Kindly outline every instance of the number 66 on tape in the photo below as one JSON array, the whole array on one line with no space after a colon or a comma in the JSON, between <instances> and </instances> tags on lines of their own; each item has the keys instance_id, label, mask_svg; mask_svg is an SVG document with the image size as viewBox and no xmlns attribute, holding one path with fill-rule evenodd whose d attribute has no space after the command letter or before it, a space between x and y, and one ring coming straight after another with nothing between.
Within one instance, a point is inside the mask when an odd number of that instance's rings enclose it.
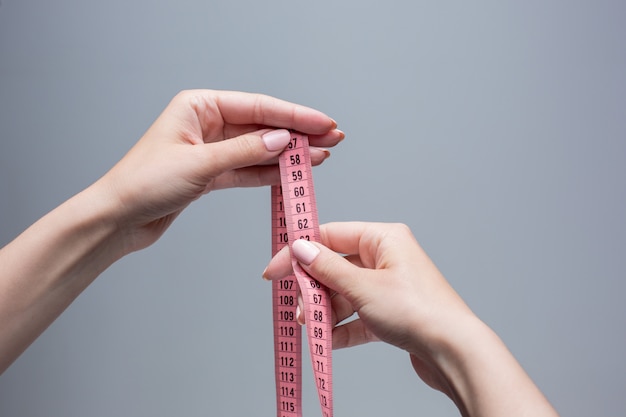
<instances>
[{"instance_id":1,"label":"number 66 on tape","mask_svg":"<svg viewBox=\"0 0 626 417\"><path fill-rule=\"evenodd\" d=\"M331 301L328 289L307 274L292 257L294 274L272 283L277 417L302 417L302 351L301 328L297 322L296 313L299 287L302 296L312 368L323 417L333 417L332 380L332 340ZM281 248L297 239L304 239L320 242L320 236L308 142L308 137L297 133L292 133L292 137L288 146L279 157L281 185L272 187L271 193L272 215L272 253L276 254Z\"/></svg>"}]
</instances>

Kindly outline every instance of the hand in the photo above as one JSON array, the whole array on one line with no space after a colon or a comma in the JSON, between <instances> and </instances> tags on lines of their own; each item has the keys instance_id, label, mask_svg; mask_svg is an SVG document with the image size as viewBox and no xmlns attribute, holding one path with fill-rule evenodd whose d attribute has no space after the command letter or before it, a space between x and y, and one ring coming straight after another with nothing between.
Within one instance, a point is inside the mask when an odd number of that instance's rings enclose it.
<instances>
[{"instance_id":1,"label":"hand","mask_svg":"<svg viewBox=\"0 0 626 417\"><path fill-rule=\"evenodd\" d=\"M333 333L333 348L343 348L381 340L406 350L411 354L417 372L428 384L442 391L446 391L446 382L422 361L433 356L433 342L441 339L440 332L462 319L474 316L463 301L450 286L416 241L408 227L398 224L392 225L380 223L331 223L321 227L321 241L326 246L302 240L294 242L293 251L300 264L311 275L335 292L332 299L333 319L338 324ZM291 263L288 250L282 250L269 264L263 275L269 279L279 279L291 273ZM356 312L359 318L342 325L342 321L352 316ZM347 254L344 258L334 252Z\"/></svg>"},{"instance_id":2,"label":"hand","mask_svg":"<svg viewBox=\"0 0 626 417\"><path fill-rule=\"evenodd\" d=\"M309 135L312 147L327 147L336 145L345 136L336 127L336 123L327 116L315 110L266 96L234 92L196 90L183 92L177 95L141 139L121 161L95 185L110 194L109 201L116 202L110 211L126 236L127 253L142 248L154 242L188 204L209 191L224 188L268 185L280 181L275 158L289 141L287 129L293 129ZM329 154L326 149L311 148L312 164L320 164ZM270 129L284 128L276 131Z\"/></svg>"},{"instance_id":3,"label":"hand","mask_svg":"<svg viewBox=\"0 0 626 417\"><path fill-rule=\"evenodd\" d=\"M289 142L291 135L286 129L293 129L309 135L311 145L319 147L335 146L344 136L334 121L318 111L265 96L245 93L197 90L183 92L176 96L145 134L120 162L94 184L68 200L41 218L0 251L0 374L61 313L100 273L126 254L150 245L160 236L187 205L209 191L222 188L266 185L279 182L276 157ZM311 148L312 163L319 164L328 156L328 150Z\"/></svg>"},{"instance_id":4,"label":"hand","mask_svg":"<svg viewBox=\"0 0 626 417\"><path fill-rule=\"evenodd\" d=\"M336 325L333 332L333 348L342 348L379 340L385 341L409 352L412 365L417 373L428 385L445 393L454 401L464 416L515 416L519 415L556 416L556 413L494 332L479 320L449 284L415 239L408 227L400 224L355 223L332 223L320 227L322 244L298 239L292 246L293 255L305 271L335 292L332 297L333 320ZM271 260L263 275L267 279L279 279L291 273L290 253L287 246ZM358 318L345 324L340 323L357 312Z\"/></svg>"}]
</instances>

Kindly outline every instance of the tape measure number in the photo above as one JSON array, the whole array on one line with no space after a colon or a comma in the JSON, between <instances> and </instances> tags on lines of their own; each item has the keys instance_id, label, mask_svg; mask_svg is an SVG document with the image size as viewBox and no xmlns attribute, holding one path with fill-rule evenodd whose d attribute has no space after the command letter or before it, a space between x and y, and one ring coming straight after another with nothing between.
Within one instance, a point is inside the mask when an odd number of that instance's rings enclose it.
<instances>
[{"instance_id":1,"label":"tape measure number","mask_svg":"<svg viewBox=\"0 0 626 417\"><path fill-rule=\"evenodd\" d=\"M302 347L301 326L297 323L296 312L299 288L303 300L309 350L314 377L323 417L333 417L332 380L332 341L331 302L329 290L306 273L292 257L294 274L272 284L277 412L277 417L302 417ZM275 255L281 248L299 239L320 242L320 235L309 150L308 136L292 132L291 142L279 158L281 185L272 187L272 251Z\"/></svg>"}]
</instances>

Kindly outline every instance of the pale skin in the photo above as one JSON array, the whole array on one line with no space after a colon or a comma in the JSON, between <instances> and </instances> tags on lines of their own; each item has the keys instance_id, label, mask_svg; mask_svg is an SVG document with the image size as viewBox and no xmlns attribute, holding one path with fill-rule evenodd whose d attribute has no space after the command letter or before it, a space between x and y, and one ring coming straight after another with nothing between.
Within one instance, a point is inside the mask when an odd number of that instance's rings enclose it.
<instances>
[{"instance_id":1,"label":"pale skin","mask_svg":"<svg viewBox=\"0 0 626 417\"><path fill-rule=\"evenodd\" d=\"M99 180L43 217L0 250L0 372L1 374L66 308L103 271L123 256L151 245L160 237L186 206L203 195L213 190L235 187L263 186L280 182L276 158L289 141L290 135L286 128L309 134L313 164L321 164L330 153L324 148L336 145L344 136L330 117L316 110L262 95L223 91L193 90L178 94L126 156Z\"/></svg>"},{"instance_id":2,"label":"pale skin","mask_svg":"<svg viewBox=\"0 0 626 417\"><path fill-rule=\"evenodd\" d=\"M381 340L407 351L414 369L424 382L447 395L457 406L463 416L554 417L557 413L497 335L477 317L454 290L420 246L407 226L399 224L349 222L328 224L321 227L321 243L299 240L294 243L291 252L303 269L332 290L333 321L337 324L333 332L333 348L343 348ZM273 258L262 275L267 279L279 279L291 273L290 250L286 247ZM345 324L340 323L357 312L358 318Z\"/></svg>"}]
</instances>

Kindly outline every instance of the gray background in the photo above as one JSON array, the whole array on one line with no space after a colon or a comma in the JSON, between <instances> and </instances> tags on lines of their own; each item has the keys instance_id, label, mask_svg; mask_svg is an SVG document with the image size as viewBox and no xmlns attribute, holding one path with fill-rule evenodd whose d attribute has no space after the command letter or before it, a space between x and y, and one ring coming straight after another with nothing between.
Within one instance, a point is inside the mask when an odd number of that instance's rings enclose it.
<instances>
[{"instance_id":1,"label":"gray background","mask_svg":"<svg viewBox=\"0 0 626 417\"><path fill-rule=\"evenodd\" d=\"M128 150L179 90L190 88L232 89L265 93L318 108L336 119L348 137L315 175L321 221L354 220L406 222L460 294L481 317L496 330L563 416L614 416L626 414L625 248L626 170L626 5L620 1L445 2L153 0L147 1L3 0L0 9L0 244L5 244L39 217L98 178ZM110 267L0 378L0 416L274 416L270 285L259 278L270 254L268 189L218 191L192 205L157 244ZM382 343L334 352L336 416L421 415L459 415L447 397L426 387L414 374L405 353ZM320 413L307 363L305 411L309 417Z\"/></svg>"}]
</instances>

